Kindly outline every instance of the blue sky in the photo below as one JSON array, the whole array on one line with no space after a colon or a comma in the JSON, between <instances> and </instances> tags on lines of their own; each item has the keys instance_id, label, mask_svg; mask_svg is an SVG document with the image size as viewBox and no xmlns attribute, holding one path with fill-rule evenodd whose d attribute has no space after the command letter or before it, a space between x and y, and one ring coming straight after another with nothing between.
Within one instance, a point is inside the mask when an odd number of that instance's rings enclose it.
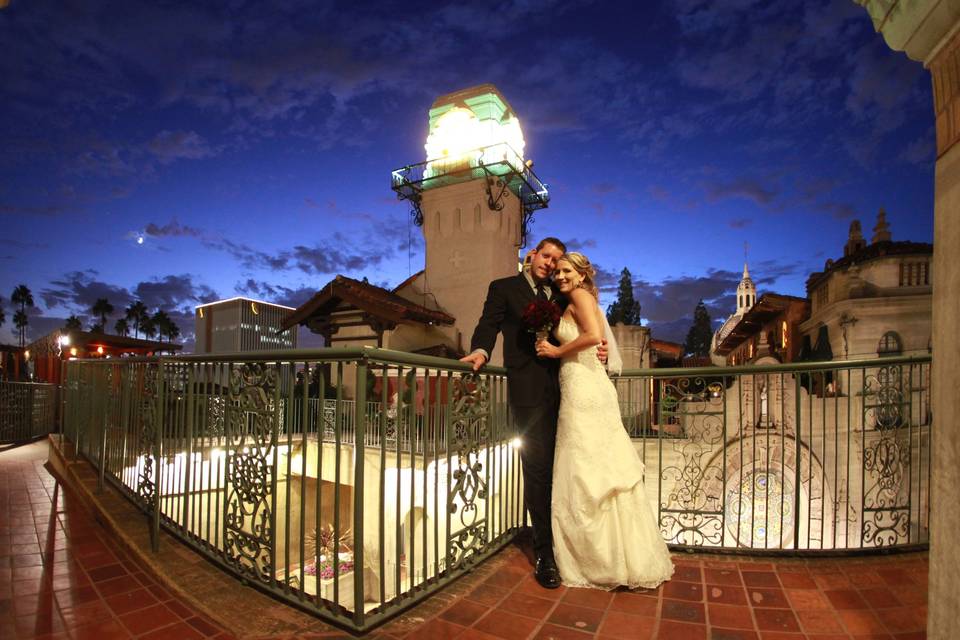
<instances>
[{"instance_id":1,"label":"blue sky","mask_svg":"<svg viewBox=\"0 0 960 640\"><path fill-rule=\"evenodd\" d=\"M90 324L89 305L107 296L118 310L138 298L173 315L190 345L194 305L239 294L297 305L339 273L392 287L423 266L422 238L389 188L390 170L423 160L429 105L440 94L489 81L499 87L520 118L537 175L551 188L552 203L537 215L531 236L555 235L574 243L601 267L603 302L610 303L620 269L627 267L655 338L682 340L700 297L717 320L730 313L747 241L752 272L761 290L804 296L806 276L841 254L851 219L860 218L869 237L879 207L885 207L895 238L931 242L934 144L930 81L922 66L887 48L862 9L849 0L763 1L401 3L397 2L146 2L13 0L0 14L0 98L0 294L7 321L0 329L0 342L14 343L10 291L23 282L35 293L29 335L42 336L74 312Z\"/></svg>"}]
</instances>

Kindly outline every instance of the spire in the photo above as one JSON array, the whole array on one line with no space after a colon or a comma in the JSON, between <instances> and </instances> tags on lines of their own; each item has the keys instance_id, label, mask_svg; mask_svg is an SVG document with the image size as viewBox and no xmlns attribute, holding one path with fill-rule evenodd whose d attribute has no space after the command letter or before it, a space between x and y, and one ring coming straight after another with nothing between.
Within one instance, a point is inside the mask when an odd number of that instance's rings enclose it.
<instances>
[{"instance_id":1,"label":"spire","mask_svg":"<svg viewBox=\"0 0 960 640\"><path fill-rule=\"evenodd\" d=\"M886 219L886 211L882 208L878 211L877 222L873 230L874 234L871 243L875 244L879 242L887 242L892 240L892 236L889 224Z\"/></svg>"},{"instance_id":2,"label":"spire","mask_svg":"<svg viewBox=\"0 0 960 640\"><path fill-rule=\"evenodd\" d=\"M851 255L866 247L866 242L863 237L861 224L859 220L853 220L850 225L848 236L848 240L844 248L844 257Z\"/></svg>"},{"instance_id":3,"label":"spire","mask_svg":"<svg viewBox=\"0 0 960 640\"><path fill-rule=\"evenodd\" d=\"M743 315L752 307L756 300L756 288L749 273L747 261L745 259L742 278L737 288L737 315Z\"/></svg>"}]
</instances>

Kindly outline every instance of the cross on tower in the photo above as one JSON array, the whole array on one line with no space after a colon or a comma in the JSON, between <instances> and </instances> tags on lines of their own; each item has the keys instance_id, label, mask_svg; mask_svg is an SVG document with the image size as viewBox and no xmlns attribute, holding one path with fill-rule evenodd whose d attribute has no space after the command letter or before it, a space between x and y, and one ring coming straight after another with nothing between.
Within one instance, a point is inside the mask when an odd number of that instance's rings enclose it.
<instances>
[{"instance_id":1,"label":"cross on tower","mask_svg":"<svg viewBox=\"0 0 960 640\"><path fill-rule=\"evenodd\" d=\"M455 270L459 270L465 259L461 252L457 249L449 259L449 261Z\"/></svg>"}]
</instances>

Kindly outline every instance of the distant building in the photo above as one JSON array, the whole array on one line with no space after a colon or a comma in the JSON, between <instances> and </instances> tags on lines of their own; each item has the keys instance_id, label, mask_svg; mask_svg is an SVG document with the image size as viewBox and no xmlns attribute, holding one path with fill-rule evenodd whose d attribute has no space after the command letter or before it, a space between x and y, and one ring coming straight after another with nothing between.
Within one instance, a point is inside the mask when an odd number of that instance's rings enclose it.
<instances>
[{"instance_id":1,"label":"distant building","mask_svg":"<svg viewBox=\"0 0 960 640\"><path fill-rule=\"evenodd\" d=\"M30 343L22 353L29 379L39 382L61 383L61 362L68 359L112 358L136 356L150 356L179 351L183 346L175 343L158 341L104 333L61 329L52 332Z\"/></svg>"},{"instance_id":2,"label":"distant building","mask_svg":"<svg viewBox=\"0 0 960 640\"><path fill-rule=\"evenodd\" d=\"M747 264L745 261L742 277L737 289L737 304L735 313L729 316L726 320L714 334L711 345L710 356L712 364L719 366L727 364L727 356L716 353L716 349L728 336L733 329L756 302L757 293L755 285L749 273Z\"/></svg>"},{"instance_id":3,"label":"distant building","mask_svg":"<svg viewBox=\"0 0 960 640\"><path fill-rule=\"evenodd\" d=\"M294 308L240 297L236 297L197 306L195 312L195 352L199 354L296 348L297 344L297 327L283 328L283 320Z\"/></svg>"},{"instance_id":4,"label":"distant building","mask_svg":"<svg viewBox=\"0 0 960 640\"><path fill-rule=\"evenodd\" d=\"M931 269L932 244L893 240L885 213L881 208L870 245L863 239L859 220L852 221L842 259L827 261L823 271L811 274L807 281L807 293L812 305L810 317L800 327L806 349L840 360L927 353L931 343L933 273Z\"/></svg>"},{"instance_id":5,"label":"distant building","mask_svg":"<svg viewBox=\"0 0 960 640\"><path fill-rule=\"evenodd\" d=\"M733 326L723 325L724 337L716 343L719 332L715 337L715 346L712 355L715 361L717 356L724 358L726 365L737 365L757 362L762 358L773 357L767 363L787 363L796 361L800 357L802 344L800 326L810 315L810 305L808 299L773 293L765 293L743 314Z\"/></svg>"}]
</instances>

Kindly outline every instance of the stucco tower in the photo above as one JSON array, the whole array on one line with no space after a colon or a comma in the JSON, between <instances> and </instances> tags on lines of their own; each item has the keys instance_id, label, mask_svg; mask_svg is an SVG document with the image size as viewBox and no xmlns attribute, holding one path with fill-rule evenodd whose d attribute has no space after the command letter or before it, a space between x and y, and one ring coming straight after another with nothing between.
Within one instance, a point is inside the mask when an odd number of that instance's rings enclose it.
<instances>
[{"instance_id":1,"label":"stucco tower","mask_svg":"<svg viewBox=\"0 0 960 640\"><path fill-rule=\"evenodd\" d=\"M531 170L532 163L524 158L524 140L516 114L503 96L493 85L486 84L440 96L429 110L429 131L425 146L426 161L393 171L393 188L400 198L410 201L414 218L422 228L426 246L426 262L421 286L425 295L441 309L455 318L461 349L469 351L469 339L479 317L490 280L518 273L518 251L526 244L526 232L534 211L548 205L548 191ZM502 362L499 345L492 357L493 364Z\"/></svg>"}]
</instances>

